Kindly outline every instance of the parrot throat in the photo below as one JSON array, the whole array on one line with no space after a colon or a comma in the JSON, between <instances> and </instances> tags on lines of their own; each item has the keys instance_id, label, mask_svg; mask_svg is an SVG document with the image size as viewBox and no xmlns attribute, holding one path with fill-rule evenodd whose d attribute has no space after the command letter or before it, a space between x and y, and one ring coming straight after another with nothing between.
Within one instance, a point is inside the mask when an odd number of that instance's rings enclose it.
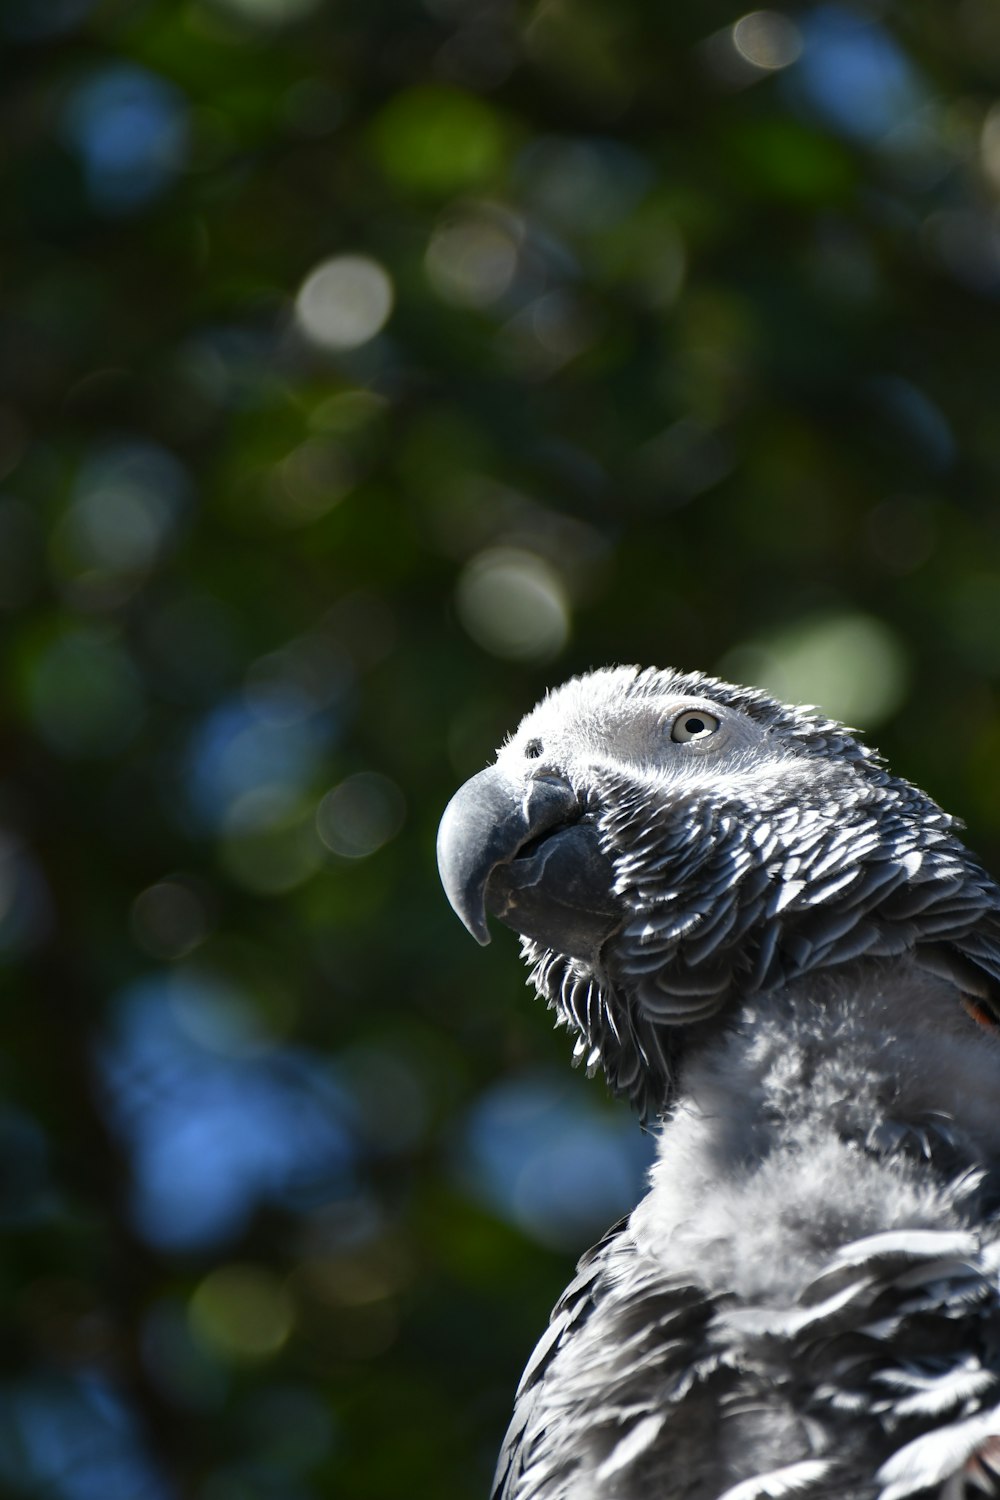
<instances>
[{"instance_id":1,"label":"parrot throat","mask_svg":"<svg viewBox=\"0 0 1000 1500\"><path fill-rule=\"evenodd\" d=\"M669 1113L677 1097L682 1063L707 1041L733 1028L747 1003L765 999L810 976L855 973L857 964L899 962L909 954L922 969L945 978L952 1005L985 1029L995 1029L1000 1003L979 962L980 948L1000 941L996 888L954 836L952 820L907 784L888 778L847 790L838 777L814 784L807 800L798 785L766 806L746 799L693 798L655 813L647 800L617 796L602 821L604 849L617 871L616 890L632 912L591 962L559 954L530 939L522 939L522 952L531 969L530 981L575 1037L574 1060L592 1074L600 1068L614 1094L627 1098L644 1121Z\"/></svg>"},{"instance_id":2,"label":"parrot throat","mask_svg":"<svg viewBox=\"0 0 1000 1500\"><path fill-rule=\"evenodd\" d=\"M598 978L586 963L541 948L529 939L522 939L522 954L531 967L529 980L555 1013L557 1024L575 1033L573 1064L585 1066L589 1077L600 1069L613 1093L628 1100L644 1124L668 1112L676 1093L681 1050L695 1040L693 1034L707 1030L705 1025L682 1028L664 1026L651 1020L614 989L607 979Z\"/></svg>"}]
</instances>

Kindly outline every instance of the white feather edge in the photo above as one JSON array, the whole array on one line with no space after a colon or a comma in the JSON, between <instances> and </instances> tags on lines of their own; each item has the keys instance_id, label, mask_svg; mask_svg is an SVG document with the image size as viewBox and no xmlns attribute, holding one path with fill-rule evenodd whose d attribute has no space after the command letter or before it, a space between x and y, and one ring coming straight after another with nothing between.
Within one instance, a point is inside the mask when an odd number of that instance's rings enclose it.
<instances>
[{"instance_id":1,"label":"white feather edge","mask_svg":"<svg viewBox=\"0 0 1000 1500\"><path fill-rule=\"evenodd\" d=\"M728 1489L720 1496L718 1500L776 1500L810 1487L825 1476L831 1467L830 1460L809 1458L743 1481Z\"/></svg>"},{"instance_id":2,"label":"white feather edge","mask_svg":"<svg viewBox=\"0 0 1000 1500\"><path fill-rule=\"evenodd\" d=\"M666 1419L666 1412L650 1414L636 1424L616 1445L606 1460L601 1465L596 1474L597 1482L604 1482L630 1463L655 1441Z\"/></svg>"},{"instance_id":3,"label":"white feather edge","mask_svg":"<svg viewBox=\"0 0 1000 1500\"><path fill-rule=\"evenodd\" d=\"M1000 1435L1000 1407L923 1435L901 1448L880 1468L875 1477L883 1486L878 1500L903 1500L907 1496L948 1480L973 1456L980 1444L989 1438Z\"/></svg>"}]
</instances>

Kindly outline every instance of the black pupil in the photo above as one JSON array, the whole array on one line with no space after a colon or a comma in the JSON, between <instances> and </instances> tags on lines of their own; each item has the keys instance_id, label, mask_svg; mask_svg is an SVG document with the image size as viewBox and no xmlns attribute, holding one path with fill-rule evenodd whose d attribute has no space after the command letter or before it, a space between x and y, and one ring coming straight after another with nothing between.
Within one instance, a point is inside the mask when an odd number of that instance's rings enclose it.
<instances>
[{"instance_id":1,"label":"black pupil","mask_svg":"<svg viewBox=\"0 0 1000 1500\"><path fill-rule=\"evenodd\" d=\"M542 752L542 742L538 739L530 739L525 746L525 755L529 758L538 758Z\"/></svg>"},{"instance_id":2,"label":"black pupil","mask_svg":"<svg viewBox=\"0 0 1000 1500\"><path fill-rule=\"evenodd\" d=\"M692 735L697 735L705 732L707 726L702 718L695 717L690 717L685 722L685 730Z\"/></svg>"}]
</instances>

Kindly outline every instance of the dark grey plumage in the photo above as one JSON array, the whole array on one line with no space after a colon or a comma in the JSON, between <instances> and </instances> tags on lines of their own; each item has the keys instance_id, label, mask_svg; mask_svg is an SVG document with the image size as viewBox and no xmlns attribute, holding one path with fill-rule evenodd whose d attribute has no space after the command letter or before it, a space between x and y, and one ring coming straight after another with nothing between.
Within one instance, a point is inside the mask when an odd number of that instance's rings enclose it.
<instances>
[{"instance_id":1,"label":"dark grey plumage","mask_svg":"<svg viewBox=\"0 0 1000 1500\"><path fill-rule=\"evenodd\" d=\"M956 837L954 820L834 722L752 691L693 674L623 668L594 672L551 693L526 719L490 768L457 793L442 822L439 860L451 901L480 940L487 940L482 904L520 931L535 985L576 1037L576 1053L661 1129L650 1193L581 1263L525 1373L496 1477L500 1500L741 1500L789 1495L864 1500L1000 1495L1000 892Z\"/></svg>"}]
</instances>

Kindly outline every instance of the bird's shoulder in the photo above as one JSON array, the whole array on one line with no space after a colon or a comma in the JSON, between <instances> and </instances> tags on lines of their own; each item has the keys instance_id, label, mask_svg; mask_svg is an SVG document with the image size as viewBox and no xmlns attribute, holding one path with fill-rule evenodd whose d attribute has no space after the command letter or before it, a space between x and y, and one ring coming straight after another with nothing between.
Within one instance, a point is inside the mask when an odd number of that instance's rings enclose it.
<instances>
[{"instance_id":1,"label":"bird's shoulder","mask_svg":"<svg viewBox=\"0 0 1000 1500\"><path fill-rule=\"evenodd\" d=\"M495 1481L494 1500L575 1500L579 1495L629 1497L651 1493L702 1500L753 1500L786 1492L824 1500L856 1496L884 1500L1000 1493L1000 1225L913 1227L865 1236L841 1246L783 1302L714 1294L692 1278L674 1275L644 1249L626 1219L584 1256L522 1378Z\"/></svg>"},{"instance_id":2,"label":"bird's shoulder","mask_svg":"<svg viewBox=\"0 0 1000 1500\"><path fill-rule=\"evenodd\" d=\"M523 1372L516 1392L514 1410L498 1457L491 1500L513 1500L524 1467L525 1441L538 1401L539 1389L556 1355L572 1336L573 1330L592 1313L599 1295L598 1288L606 1269L610 1251L618 1246L619 1239L626 1229L628 1220L623 1218L611 1227L578 1261L575 1275L554 1306L546 1331L536 1345Z\"/></svg>"},{"instance_id":3,"label":"bird's shoulder","mask_svg":"<svg viewBox=\"0 0 1000 1500\"><path fill-rule=\"evenodd\" d=\"M614 1473L630 1466L659 1439L670 1410L718 1358L705 1336L717 1297L689 1277L672 1275L642 1250L627 1217L616 1224L579 1261L576 1274L554 1308L548 1328L529 1359L517 1391L514 1411L498 1460L492 1500L518 1500L579 1494L578 1482L587 1470L614 1488Z\"/></svg>"}]
</instances>

